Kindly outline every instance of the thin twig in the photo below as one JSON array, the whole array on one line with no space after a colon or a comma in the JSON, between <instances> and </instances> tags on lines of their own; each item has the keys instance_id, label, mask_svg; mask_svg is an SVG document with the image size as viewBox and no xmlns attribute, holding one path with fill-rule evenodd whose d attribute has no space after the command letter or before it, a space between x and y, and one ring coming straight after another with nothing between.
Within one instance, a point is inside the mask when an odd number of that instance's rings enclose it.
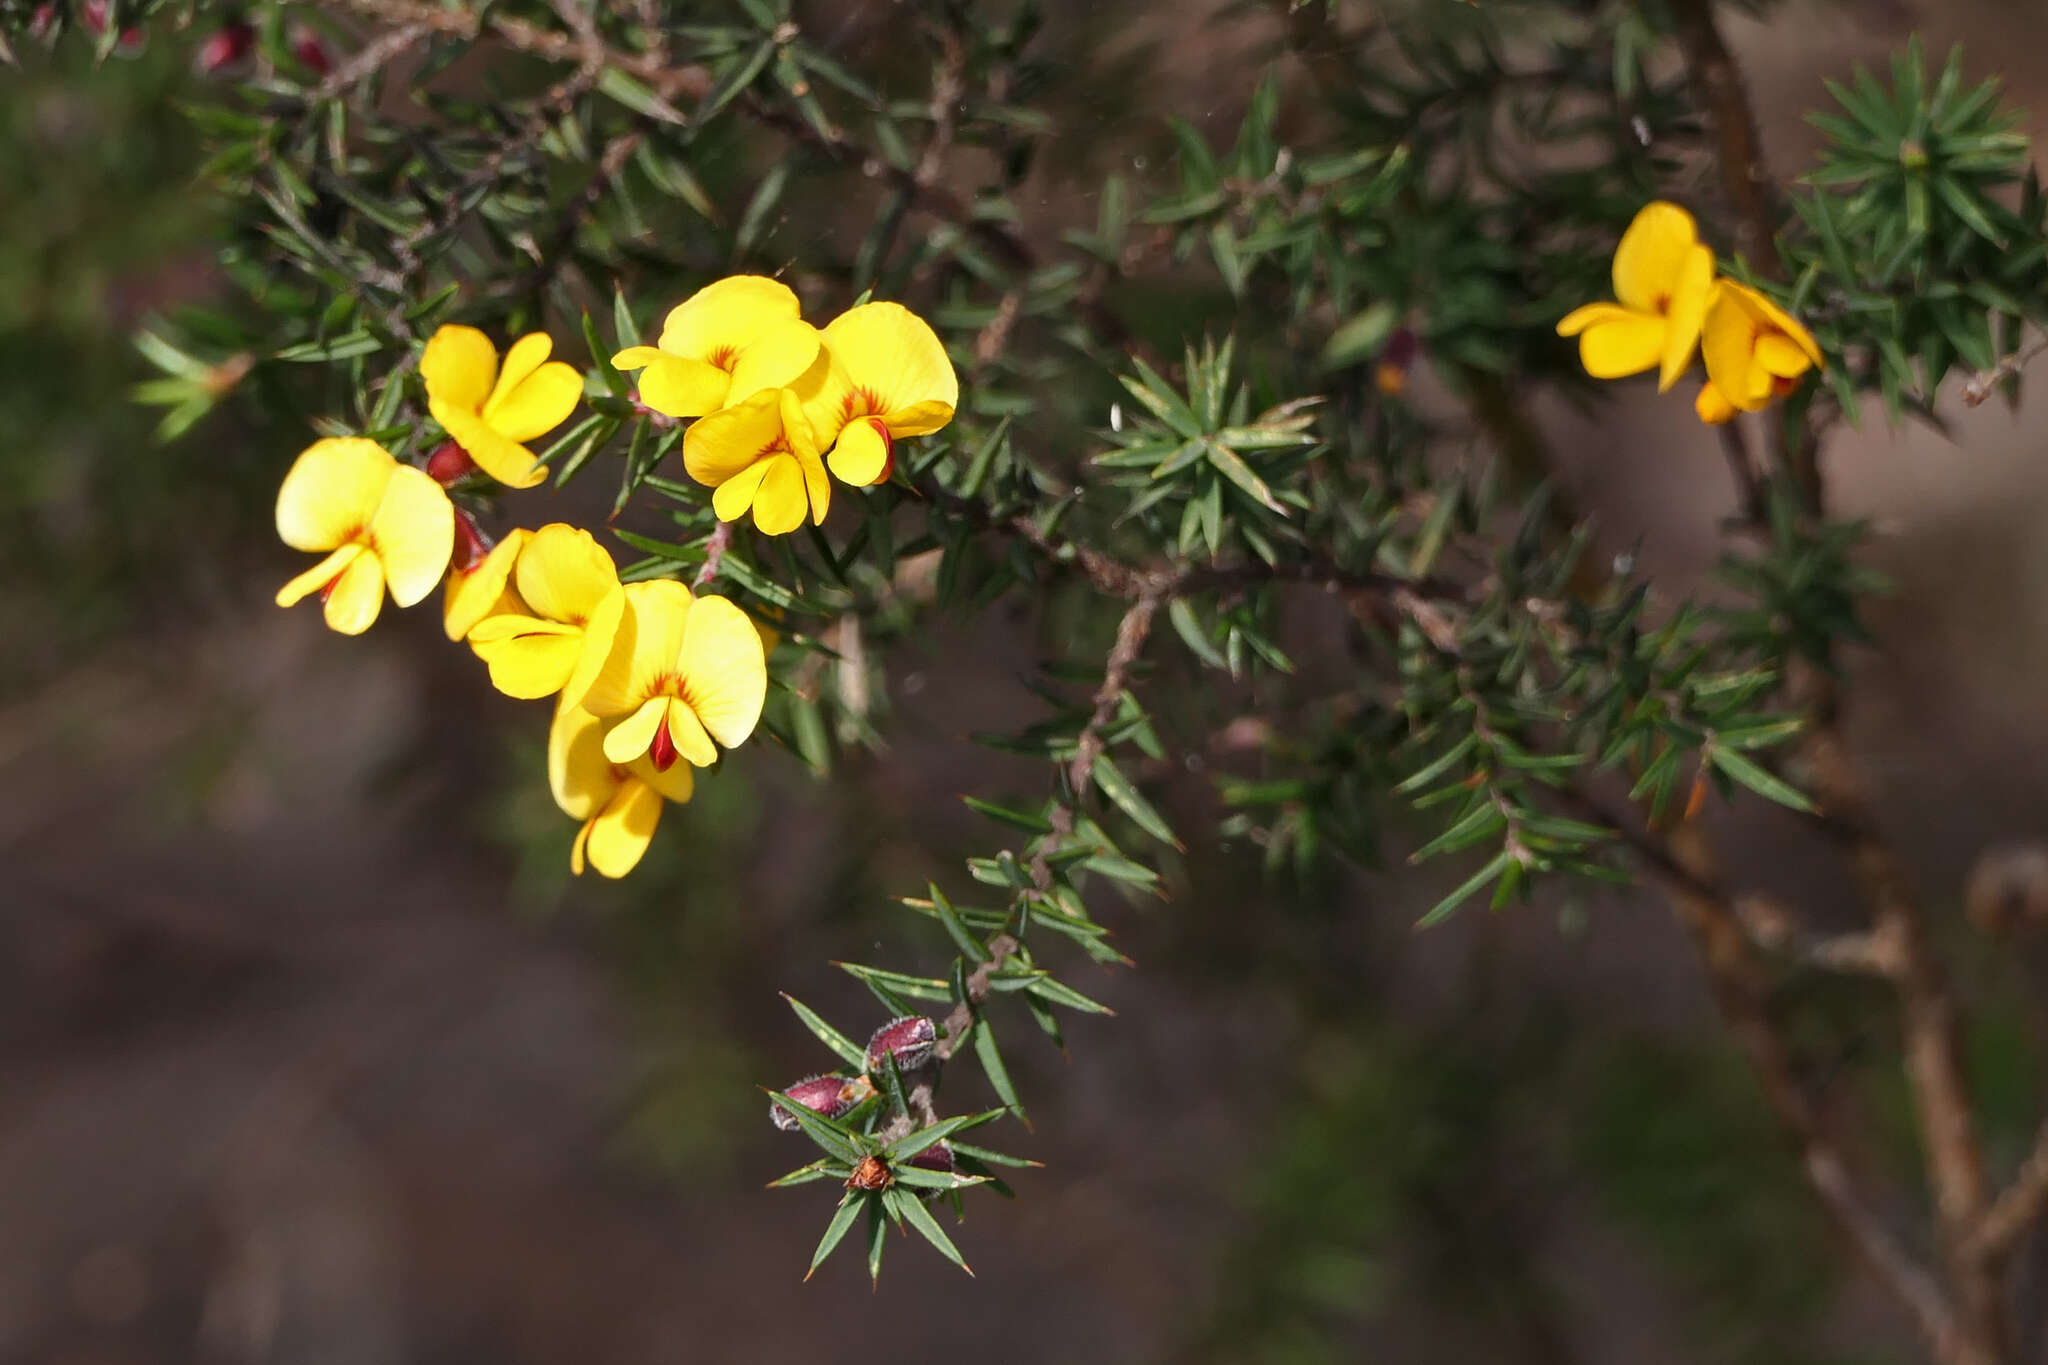
<instances>
[{"instance_id":1,"label":"thin twig","mask_svg":"<svg viewBox=\"0 0 2048 1365\"><path fill-rule=\"evenodd\" d=\"M2014 353L1992 369L1975 375L1965 384L1961 396L1966 405L1974 407L1984 403L2002 383L2020 373L2028 363L2048 351L2048 336L2044 336L2031 345Z\"/></svg>"},{"instance_id":2,"label":"thin twig","mask_svg":"<svg viewBox=\"0 0 2048 1365\"><path fill-rule=\"evenodd\" d=\"M2029 1228L2048 1210L2048 1120L2044 1120L2037 1132L2031 1149L2011 1181L1985 1212L1966 1246L1967 1252L1973 1256L1999 1261L2009 1255Z\"/></svg>"}]
</instances>

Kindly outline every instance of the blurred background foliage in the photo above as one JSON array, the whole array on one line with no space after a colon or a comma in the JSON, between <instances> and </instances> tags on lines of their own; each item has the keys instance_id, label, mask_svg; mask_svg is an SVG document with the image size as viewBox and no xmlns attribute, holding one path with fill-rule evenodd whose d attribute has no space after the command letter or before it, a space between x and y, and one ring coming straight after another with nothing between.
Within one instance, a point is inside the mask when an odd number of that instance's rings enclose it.
<instances>
[{"instance_id":1,"label":"blurred background foliage","mask_svg":"<svg viewBox=\"0 0 2048 1365\"><path fill-rule=\"evenodd\" d=\"M1175 907L1135 909L1120 939L1154 981L1103 987L1155 1039L1129 1044L1139 1061L1069 1063L1060 1136L1026 1147L1053 1165L1020 1178L1113 1250L1073 1251L1037 1224L996 1265L1080 1282L1185 1231L1184 1203L1213 1207L1175 1263L1172 1304L1076 1358L1307 1362L1360 1358L1881 1362L1914 1358L1848 1265L1742 1069L1700 1015L1660 1012L1655 984L1617 1004L1584 993L1587 916L1619 938L1622 977L1672 949L1625 926L1659 909L1623 893L1589 892L1446 930L1452 950L1408 947L1406 925L1448 887L1319 864L1299 879L1194 853ZM627 884L568 886L565 826L537 786L531 717L480 692L427 622L399 631L375 666L400 673L401 733L338 800L360 803L331 825L355 858L388 853L504 931L593 970L624 1020L607 1040L581 1199L626 1198L659 1224L704 1215L742 1242L761 1226L757 1194L714 1189L786 1167L751 1084L810 1055L765 984L830 990L824 956L901 961L929 951L886 898L980 845L951 792L990 789L987 755L955 753L982 711L1017 712L1027 671L1073 628L1055 609L920 627L893 675L905 733L880 757L848 749L832 784L785 758L708 783ZM134 348L135 333L174 308L241 308L210 264L225 209L194 186L200 141L173 109L193 94L195 33L165 33L99 67L79 44L0 81L0 402L13 438L0 444L0 617L13 784L26 786L32 704L105 667L132 674L188 659L173 642L261 611L276 564L268 511L278 472L302 438L232 404L168 445L130 392L158 374ZM1155 91L1131 77L1179 41L1173 15L1062 7L1031 79L1056 82L1067 117L1042 152L1051 197L1096 183L1110 162L1173 164L1193 197L1212 179L1152 99L1236 128L1239 60L1203 65ZM1955 929L1979 1045L1971 1063L1995 1148L2017 1155L2038 1109L2044 1028L2034 965L1974 943ZM218 812L252 748L283 766L307 760L294 738L204 724L165 755L95 758L180 835L238 829ZM1905 1184L1918 1166L1905 1097L1870 1041L1891 1031L1872 988L1801 980L1793 994L1807 1039L1892 1120L1866 1138ZM160 1032L170 1006L139 984L184 970L145 957L71 1014L18 995L8 1045L86 1071L121 1046L104 1030L121 1009ZM38 1326L40 1345L121 1329L143 1344L186 1340L199 1310L95 1317L91 1236L56 1267L85 1326ZM1542 340L1549 306L1529 310L1527 351L1496 356L1460 339L1461 317L1494 319L1478 297L1433 311L1431 345L1449 368L1569 370L1566 353ZM1164 350L1227 308L1229 267L1207 293L1130 280L1121 307ZM1175 1120L1209 1114L1195 1096L1227 1098L1222 1129L1201 1128L1154 1208L1118 1206L1094 1186L1167 1164ZM849 1266L838 1298L766 1297L822 1358L851 1358L833 1316L869 1310ZM994 1318L1029 1343L1037 1310L990 1287L984 1282L919 1311L962 1336ZM9 934L55 933L39 911L65 903L16 823L4 850L31 892ZM273 908L228 854L194 872L201 898L258 920ZM1514 266L1531 258L1477 203L1442 245ZM1596 292L1604 261L1566 246L1539 258L1559 305ZM780 1275L807 1219L792 1217L740 1253ZM1115 397L1106 376L1099 391L1042 394L1078 432ZM1359 364L1406 313L1375 313L1327 363ZM819 218L798 184L773 229L804 250ZM674 203L648 207L653 235L688 255L691 215ZM717 199L746 168L715 147L694 168ZM105 837L158 857L164 829L121 817ZM931 699L973 680L974 654L998 695L993 707ZM1063 1063L1034 1036L1012 1068L1046 1082ZM1273 51L1217 15L1197 41ZM452 1332L445 1359L481 1359L500 1336ZM1241 207L1241 236L1285 231L1256 197ZM477 1048L543 1048L516 1031L479 1026ZM1225 832L1292 851L1249 818ZM1168 792L1174 811L1212 798L1186 783ZM1229 253L1207 231L1174 249ZM1161 1125L1133 1122L1134 1104L1161 1105ZM77 896L122 896L81 874ZM1095 1025L1093 1054L1127 1045ZM314 384L259 368L255 384ZM1359 269L1390 269L1359 239ZM17 1229L15 1257L46 1254ZM253 1025L226 995L229 1027ZM359 1100L351 1125L380 1131Z\"/></svg>"}]
</instances>

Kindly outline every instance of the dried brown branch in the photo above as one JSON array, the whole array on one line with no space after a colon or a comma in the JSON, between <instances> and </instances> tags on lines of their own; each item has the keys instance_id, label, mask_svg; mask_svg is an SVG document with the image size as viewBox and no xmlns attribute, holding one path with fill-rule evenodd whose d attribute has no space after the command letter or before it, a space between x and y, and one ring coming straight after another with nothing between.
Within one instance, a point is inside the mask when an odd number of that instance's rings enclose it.
<instances>
[{"instance_id":1,"label":"dried brown branch","mask_svg":"<svg viewBox=\"0 0 2048 1365\"><path fill-rule=\"evenodd\" d=\"M2013 1178L1980 1219L1964 1251L1999 1267L2012 1254L2027 1231L2048 1211L2048 1119L2037 1131L2032 1148Z\"/></svg>"}]
</instances>

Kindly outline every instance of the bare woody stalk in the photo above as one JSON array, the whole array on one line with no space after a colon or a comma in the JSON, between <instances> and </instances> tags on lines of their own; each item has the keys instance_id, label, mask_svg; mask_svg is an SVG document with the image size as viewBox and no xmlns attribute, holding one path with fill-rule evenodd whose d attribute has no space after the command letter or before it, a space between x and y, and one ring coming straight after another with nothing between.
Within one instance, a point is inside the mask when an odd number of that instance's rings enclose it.
<instances>
[{"instance_id":1,"label":"bare woody stalk","mask_svg":"<svg viewBox=\"0 0 2048 1365\"><path fill-rule=\"evenodd\" d=\"M1963 1074L1956 1004L1903 860L1880 829L1868 802L1865 784L1839 732L1840 695L1832 679L1812 669L1793 682L1793 693L1813 722L1804 753L1813 793L1824 811L1823 828L1849 858L1855 879L1870 912L1874 932L1895 948L1900 963L1892 978L1902 1008L1903 1066L1911 1083L1935 1205L1936 1224L1958 1330L1932 1342L1938 1359L1959 1365L2010 1360L2012 1346L2003 1270L2015 1230L1989 1239L1982 1234L1990 1205L1975 1116ZM1753 111L1740 72L1718 29L1712 0L1676 0L1671 11L1692 81L1716 128L1723 181L1746 253L1760 274L1783 275L1774 242L1778 217ZM1820 515L1824 492L1813 435L1802 431L1781 451L1787 472L1809 515ZM2016 1217L2028 1208L2022 1201L2008 1210Z\"/></svg>"}]
</instances>

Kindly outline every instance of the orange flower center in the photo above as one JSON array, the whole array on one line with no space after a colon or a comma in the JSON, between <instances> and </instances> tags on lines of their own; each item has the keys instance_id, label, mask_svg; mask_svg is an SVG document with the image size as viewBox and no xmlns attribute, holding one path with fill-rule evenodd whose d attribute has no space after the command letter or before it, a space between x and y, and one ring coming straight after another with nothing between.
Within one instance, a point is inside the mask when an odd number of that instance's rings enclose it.
<instances>
[{"instance_id":1,"label":"orange flower center","mask_svg":"<svg viewBox=\"0 0 2048 1365\"><path fill-rule=\"evenodd\" d=\"M843 424L861 417L879 415L885 411L882 401L871 389L856 386L843 400L841 418Z\"/></svg>"},{"instance_id":2,"label":"orange flower center","mask_svg":"<svg viewBox=\"0 0 2048 1365\"><path fill-rule=\"evenodd\" d=\"M730 373L736 365L737 348L728 344L715 348L707 358L708 363L721 370Z\"/></svg>"}]
</instances>

